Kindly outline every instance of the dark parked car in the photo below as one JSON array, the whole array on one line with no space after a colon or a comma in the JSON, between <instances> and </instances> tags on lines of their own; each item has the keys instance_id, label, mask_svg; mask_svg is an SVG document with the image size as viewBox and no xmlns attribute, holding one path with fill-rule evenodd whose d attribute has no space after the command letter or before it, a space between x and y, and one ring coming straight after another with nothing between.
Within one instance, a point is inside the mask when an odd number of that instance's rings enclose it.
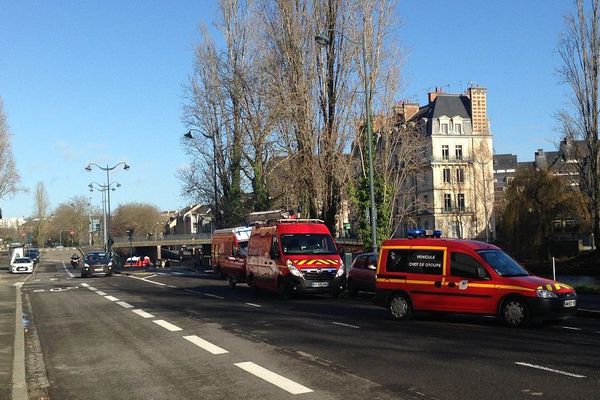
<instances>
[{"instance_id":1,"label":"dark parked car","mask_svg":"<svg viewBox=\"0 0 600 400\"><path fill-rule=\"evenodd\" d=\"M39 261L39 259L40 253L38 248L30 248L25 251L25 257L27 257L31 259L34 263L38 263Z\"/></svg>"},{"instance_id":2,"label":"dark parked car","mask_svg":"<svg viewBox=\"0 0 600 400\"><path fill-rule=\"evenodd\" d=\"M98 275L111 276L113 271L113 261L109 255L104 252L89 252L84 255L84 259L81 268L81 277L84 278L91 276Z\"/></svg>"},{"instance_id":3,"label":"dark parked car","mask_svg":"<svg viewBox=\"0 0 600 400\"><path fill-rule=\"evenodd\" d=\"M358 255L354 260L351 268L348 274L346 287L348 292L351 296L357 295L359 291L375 292L376 272L378 254L374 253L364 253Z\"/></svg>"}]
</instances>

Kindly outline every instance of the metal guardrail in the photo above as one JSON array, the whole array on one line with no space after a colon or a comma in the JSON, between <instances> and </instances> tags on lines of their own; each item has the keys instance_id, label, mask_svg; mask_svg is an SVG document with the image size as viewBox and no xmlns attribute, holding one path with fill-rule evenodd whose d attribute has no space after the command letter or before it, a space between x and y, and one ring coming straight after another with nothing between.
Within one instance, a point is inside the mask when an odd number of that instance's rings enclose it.
<instances>
[{"instance_id":1,"label":"metal guardrail","mask_svg":"<svg viewBox=\"0 0 600 400\"><path fill-rule=\"evenodd\" d=\"M192 234L166 235L157 238L151 235L150 236L142 235L134 236L130 238L127 236L113 237L114 244L124 244L145 242L149 245L156 244L160 244L172 242L190 241L197 240L209 240L213 237L211 233L200 232L202 233Z\"/></svg>"}]
</instances>

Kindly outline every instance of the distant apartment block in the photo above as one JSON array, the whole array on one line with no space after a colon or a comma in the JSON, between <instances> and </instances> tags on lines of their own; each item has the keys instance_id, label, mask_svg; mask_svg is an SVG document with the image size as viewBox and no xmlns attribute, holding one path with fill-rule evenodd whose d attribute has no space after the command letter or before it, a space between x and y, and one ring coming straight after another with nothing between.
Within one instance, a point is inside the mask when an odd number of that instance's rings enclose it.
<instances>
[{"instance_id":1,"label":"distant apartment block","mask_svg":"<svg viewBox=\"0 0 600 400\"><path fill-rule=\"evenodd\" d=\"M17 229L26 222L25 218L19 217L15 217L17 218L12 218L0 219L0 228Z\"/></svg>"}]
</instances>

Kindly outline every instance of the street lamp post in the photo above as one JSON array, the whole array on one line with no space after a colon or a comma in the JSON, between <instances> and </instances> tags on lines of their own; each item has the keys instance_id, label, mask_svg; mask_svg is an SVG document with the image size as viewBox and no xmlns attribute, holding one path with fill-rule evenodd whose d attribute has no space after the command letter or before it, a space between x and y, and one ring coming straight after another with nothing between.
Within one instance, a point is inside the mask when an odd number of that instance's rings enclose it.
<instances>
[{"instance_id":1,"label":"street lamp post","mask_svg":"<svg viewBox=\"0 0 600 400\"><path fill-rule=\"evenodd\" d=\"M102 185L107 188L107 218L105 228L107 231L107 243L106 241L107 249L107 253L111 254L111 244L112 238L110 232L111 232L110 227L111 212L110 207L110 189L111 185L110 178L110 172L118 167L118 166L123 165L123 170L127 170L131 167L127 163L123 162L120 162L111 167L107 166L103 167L95 163L90 163L85 167L86 171L91 172L93 165L100 169L106 172L106 185Z\"/></svg>"},{"instance_id":2,"label":"street lamp post","mask_svg":"<svg viewBox=\"0 0 600 400\"><path fill-rule=\"evenodd\" d=\"M365 113L367 137L368 175L369 177L370 203L370 219L371 227L372 251L376 254L378 249L377 240L377 218L374 191L373 162L372 157L372 130L370 114L370 100L371 94L368 87L368 80L366 54L366 38L363 32L362 42L356 42L341 32L334 30L329 30L339 34L354 45L362 47L362 58L364 78ZM314 40L322 47L328 46L331 40L323 35L317 35Z\"/></svg>"},{"instance_id":3,"label":"street lamp post","mask_svg":"<svg viewBox=\"0 0 600 400\"><path fill-rule=\"evenodd\" d=\"M92 182L88 185L90 193L96 189L102 193L102 198L103 220L103 233L104 245L108 253L108 246L107 248L108 241L107 218L107 201L106 199L108 194L111 190L114 191L119 187L121 187L120 183L112 181L109 186L103 185L96 182Z\"/></svg>"},{"instance_id":4,"label":"street lamp post","mask_svg":"<svg viewBox=\"0 0 600 400\"><path fill-rule=\"evenodd\" d=\"M213 229L217 229L218 227L219 204L218 199L217 173L217 162L216 158L217 154L216 142L216 138L214 134L210 135L205 133L198 129L190 128L184 136L185 138L190 140L194 138L191 131L196 131L202 134L206 138L211 140L213 145L213 170L214 192L214 217L213 215L214 222Z\"/></svg>"}]
</instances>

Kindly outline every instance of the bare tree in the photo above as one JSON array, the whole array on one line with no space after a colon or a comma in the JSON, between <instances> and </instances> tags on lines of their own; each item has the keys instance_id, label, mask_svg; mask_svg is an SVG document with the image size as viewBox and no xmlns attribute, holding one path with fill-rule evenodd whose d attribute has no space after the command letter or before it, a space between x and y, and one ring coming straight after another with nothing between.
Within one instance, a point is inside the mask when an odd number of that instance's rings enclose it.
<instances>
[{"instance_id":1,"label":"bare tree","mask_svg":"<svg viewBox=\"0 0 600 400\"><path fill-rule=\"evenodd\" d=\"M20 177L17 171L13 155L10 139L10 133L4 110L2 98L0 98L0 199L1 199L8 195L11 195L20 190L17 186L20 180Z\"/></svg>"},{"instance_id":2,"label":"bare tree","mask_svg":"<svg viewBox=\"0 0 600 400\"><path fill-rule=\"evenodd\" d=\"M600 149L598 143L599 84L600 80L600 30L599 26L600 12L600 0L592 0L588 3L584 0L575 0L576 16L570 15L565 18L566 31L558 43L558 52L561 57L563 64L558 71L563 83L568 85L571 90L572 109L559 112L558 118L562 125L563 133L567 139L581 138L585 144L586 151L578 159L577 167L579 171L579 187L586 196L588 209L592 217L593 225L593 231L596 248L600 248Z\"/></svg>"},{"instance_id":3,"label":"bare tree","mask_svg":"<svg viewBox=\"0 0 600 400\"><path fill-rule=\"evenodd\" d=\"M487 241L494 238L495 228L493 222L494 206L493 159L493 152L491 148L491 139L482 138L473 142L471 178L473 181L473 191L471 203L476 207L473 210L476 223L474 236L479 237L484 236ZM483 226L480 226L479 221L483 221Z\"/></svg>"},{"instance_id":4,"label":"bare tree","mask_svg":"<svg viewBox=\"0 0 600 400\"><path fill-rule=\"evenodd\" d=\"M43 182L38 182L36 186L34 197L34 202L35 206L34 213L34 217L37 221L36 232L36 237L38 245L43 245L46 234L46 224L48 216L49 204L49 200L48 195Z\"/></svg>"},{"instance_id":5,"label":"bare tree","mask_svg":"<svg viewBox=\"0 0 600 400\"><path fill-rule=\"evenodd\" d=\"M134 202L121 205L114 212L112 224L112 232L114 236L125 236L128 229L134 228L134 235L146 235L153 232L157 224L164 221L161 218L160 210L155 205Z\"/></svg>"}]
</instances>

